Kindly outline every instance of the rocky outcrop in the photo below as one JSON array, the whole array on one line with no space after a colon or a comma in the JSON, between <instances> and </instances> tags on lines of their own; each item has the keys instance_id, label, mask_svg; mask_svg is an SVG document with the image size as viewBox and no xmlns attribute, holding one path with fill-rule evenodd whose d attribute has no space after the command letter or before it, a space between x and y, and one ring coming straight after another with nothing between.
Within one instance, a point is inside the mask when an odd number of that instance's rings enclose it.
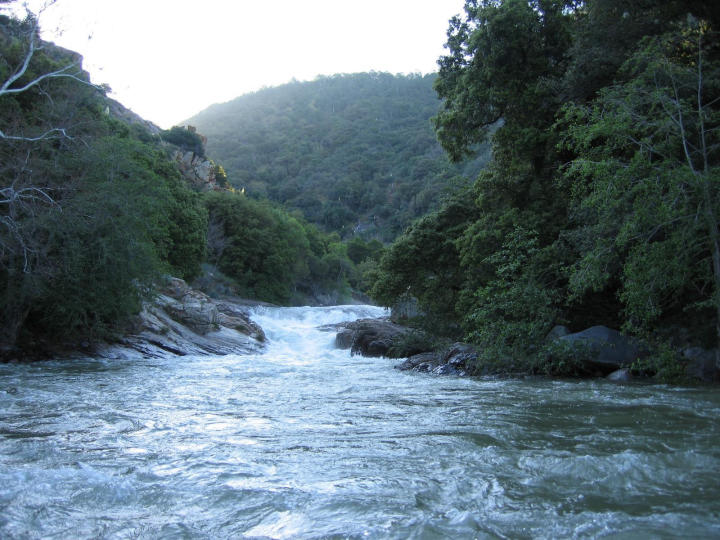
<instances>
[{"instance_id":1,"label":"rocky outcrop","mask_svg":"<svg viewBox=\"0 0 720 540\"><path fill-rule=\"evenodd\" d=\"M634 339L624 335L617 331L603 326L594 326L583 331L559 337L557 341L564 344L577 353L577 357L582 361L586 369L590 373L598 372L602 374L608 374L617 370L629 367L634 361L647 355L648 353L641 343Z\"/></svg>"},{"instance_id":2,"label":"rocky outcrop","mask_svg":"<svg viewBox=\"0 0 720 540\"><path fill-rule=\"evenodd\" d=\"M215 172L215 167L213 163L205 158L198 155L191 151L177 150L173 153L173 158L184 177L194 188L200 191L210 191L220 189L216 183Z\"/></svg>"},{"instance_id":3,"label":"rocky outcrop","mask_svg":"<svg viewBox=\"0 0 720 540\"><path fill-rule=\"evenodd\" d=\"M143 118L129 109L119 102L106 96L104 99L106 106L105 113L130 125L135 124L139 125L152 135L158 135L161 130L157 125Z\"/></svg>"},{"instance_id":4,"label":"rocky outcrop","mask_svg":"<svg viewBox=\"0 0 720 540\"><path fill-rule=\"evenodd\" d=\"M192 289L182 280L170 277L156 299L145 304L131 331L121 338L116 343L100 346L96 355L107 358L131 358L139 353L145 357L159 357L214 354L220 355L253 353L262 349L265 336L261 328L250 320L246 307L227 300L218 302L198 291Z\"/></svg>"}]
</instances>

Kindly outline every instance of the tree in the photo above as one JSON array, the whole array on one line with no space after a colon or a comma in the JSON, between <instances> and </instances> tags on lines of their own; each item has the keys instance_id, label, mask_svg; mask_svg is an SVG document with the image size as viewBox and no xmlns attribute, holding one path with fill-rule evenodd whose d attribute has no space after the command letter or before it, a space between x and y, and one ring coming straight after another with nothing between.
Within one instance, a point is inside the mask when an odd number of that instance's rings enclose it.
<instances>
[{"instance_id":1,"label":"tree","mask_svg":"<svg viewBox=\"0 0 720 540\"><path fill-rule=\"evenodd\" d=\"M635 54L626 62L623 72L626 82L605 88L590 106L567 106L562 124L568 131L565 146L578 154L564 172L577 202L576 221L585 224L585 238L580 249L582 257L572 268L571 287L575 294L602 287L619 272L623 278L620 296L626 308L627 327L646 330L673 313L684 313L685 323L692 312L699 313L698 326L707 328L703 321L709 309L713 314L716 341L720 346L720 234L717 227L720 204L720 54L716 35L707 22L688 16L687 21L671 33L645 39Z\"/></svg>"},{"instance_id":2,"label":"tree","mask_svg":"<svg viewBox=\"0 0 720 540\"><path fill-rule=\"evenodd\" d=\"M31 215L45 207L57 206L58 202L48 185L29 177L30 155L38 149L31 144L58 138L72 140L69 126L62 124L72 118L52 118L53 123L48 124L49 119L36 117L31 120L22 111L22 107L17 101L19 96L37 91L49 96L46 85L54 81L69 81L94 89L100 89L90 83L86 74L82 71L79 57L69 59L67 54L58 54L54 47L41 41L39 37L39 16L27 10L24 19L20 20L0 14L0 43L3 53L0 57L0 113L4 121L0 124L0 141L4 145L16 145L14 164L6 161L0 193L0 206L4 211L0 217L5 233L0 235L0 255L14 254L21 257L23 272L29 271L36 250L28 232L28 227L18 221L19 216ZM6 132L13 127L18 130L14 133ZM0 265L5 258L0 256ZM52 5L53 1L48 3L45 7Z\"/></svg>"},{"instance_id":3,"label":"tree","mask_svg":"<svg viewBox=\"0 0 720 540\"><path fill-rule=\"evenodd\" d=\"M38 52L50 50L55 46L40 41L39 14L34 14L26 8L25 20L19 20L0 14L0 40L7 55L3 55L0 65L0 98L21 94L52 80L69 79L79 83L100 89L89 81L87 74L81 69L81 59L78 55L69 62L66 55L58 62L43 70L33 69L33 62ZM0 131L0 138L8 140L23 141L36 141L58 137L70 137L66 127L52 127L40 133L29 135L6 134L4 126ZM43 10L54 4L58 0L52 0L45 4ZM7 0L1 3L15 3ZM7 10L10 8L0 8L0 10Z\"/></svg>"}]
</instances>

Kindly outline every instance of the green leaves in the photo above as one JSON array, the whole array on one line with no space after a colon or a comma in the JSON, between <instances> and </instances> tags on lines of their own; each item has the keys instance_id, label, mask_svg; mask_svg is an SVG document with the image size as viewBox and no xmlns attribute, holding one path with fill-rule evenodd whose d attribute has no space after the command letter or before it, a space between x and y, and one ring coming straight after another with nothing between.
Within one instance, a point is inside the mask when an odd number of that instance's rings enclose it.
<instances>
[{"instance_id":1,"label":"green leaves","mask_svg":"<svg viewBox=\"0 0 720 540\"><path fill-rule=\"evenodd\" d=\"M714 276L710 260L717 247L713 230L717 229L719 179L713 172L719 163L717 128L720 124L717 111L720 67L714 39L704 23L692 22L669 34L645 39L623 68L626 82L606 88L590 106L566 107L561 125L566 128L566 146L578 155L564 170L565 180L571 186L576 210L573 216L592 227L595 241L580 248L581 259L572 266L571 289L577 293L585 289L602 287L611 277L611 272L621 272L622 287L619 295L626 308L626 324L629 328L647 329L665 315L702 304L704 299L715 297L720 276Z\"/></svg>"}]
</instances>

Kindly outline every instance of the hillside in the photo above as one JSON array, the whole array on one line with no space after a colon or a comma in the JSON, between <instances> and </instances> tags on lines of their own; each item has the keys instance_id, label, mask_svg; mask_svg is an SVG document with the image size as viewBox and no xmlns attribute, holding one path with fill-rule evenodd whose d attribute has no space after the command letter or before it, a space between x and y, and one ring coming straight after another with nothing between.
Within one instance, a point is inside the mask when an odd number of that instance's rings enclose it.
<instances>
[{"instance_id":1,"label":"hillside","mask_svg":"<svg viewBox=\"0 0 720 540\"><path fill-rule=\"evenodd\" d=\"M0 272L0 361L31 350L52 353L58 346L120 336L168 275L199 282L199 286L223 295L231 293L281 303L347 302L358 287L360 275L357 265L381 247L358 239L348 245L268 201L259 201L225 188L222 166L206 159L202 137L192 130L179 128L163 131L105 95L105 89L91 84L79 54L41 40L37 18L29 13L22 19L0 15Z\"/></svg>"},{"instance_id":2,"label":"hillside","mask_svg":"<svg viewBox=\"0 0 720 540\"><path fill-rule=\"evenodd\" d=\"M364 236L391 240L414 219L437 207L443 194L459 174L473 178L490 156L487 150L474 160L451 166L436 139L430 120L438 111L440 103L432 86L436 75L393 75L385 73L363 73L319 78L311 82L295 82L245 95L223 104L213 105L187 121L208 137L208 154L225 167L231 184L246 191L251 197L268 198L301 211L308 220L346 236L361 232Z\"/></svg>"}]
</instances>

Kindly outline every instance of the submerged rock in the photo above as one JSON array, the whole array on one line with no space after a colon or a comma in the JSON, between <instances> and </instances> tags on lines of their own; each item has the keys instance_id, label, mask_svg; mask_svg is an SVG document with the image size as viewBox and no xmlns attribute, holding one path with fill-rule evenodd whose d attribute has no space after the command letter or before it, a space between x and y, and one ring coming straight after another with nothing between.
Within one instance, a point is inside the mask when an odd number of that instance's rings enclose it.
<instances>
[{"instance_id":1,"label":"submerged rock","mask_svg":"<svg viewBox=\"0 0 720 540\"><path fill-rule=\"evenodd\" d=\"M611 372L606 378L607 380L620 383L629 382L633 380L633 377L629 369L625 368L621 369Z\"/></svg>"}]
</instances>

